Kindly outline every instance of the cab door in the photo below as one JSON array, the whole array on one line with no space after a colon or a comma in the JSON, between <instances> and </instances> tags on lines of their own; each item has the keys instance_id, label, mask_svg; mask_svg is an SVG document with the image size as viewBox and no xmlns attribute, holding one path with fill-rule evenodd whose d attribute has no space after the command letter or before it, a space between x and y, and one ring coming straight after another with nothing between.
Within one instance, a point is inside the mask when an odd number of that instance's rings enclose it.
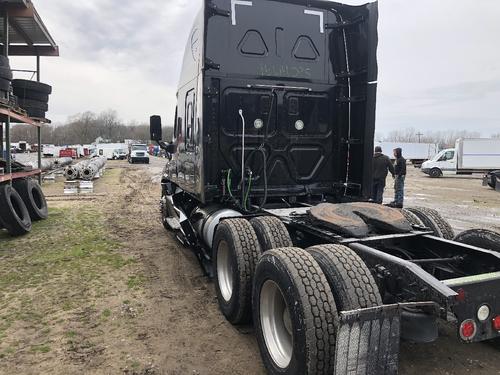
<instances>
[{"instance_id":1,"label":"cab door","mask_svg":"<svg viewBox=\"0 0 500 375\"><path fill-rule=\"evenodd\" d=\"M437 163L443 174L456 174L456 165L455 150L446 150L443 155L439 158Z\"/></svg>"}]
</instances>

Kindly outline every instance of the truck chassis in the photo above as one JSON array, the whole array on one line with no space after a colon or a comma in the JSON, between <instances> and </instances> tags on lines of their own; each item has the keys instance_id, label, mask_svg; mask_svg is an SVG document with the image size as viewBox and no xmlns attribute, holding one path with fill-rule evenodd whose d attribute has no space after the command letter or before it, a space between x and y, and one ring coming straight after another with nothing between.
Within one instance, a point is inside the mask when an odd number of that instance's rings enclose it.
<instances>
[{"instance_id":1,"label":"truck chassis","mask_svg":"<svg viewBox=\"0 0 500 375\"><path fill-rule=\"evenodd\" d=\"M344 228L331 229L326 221L322 223L311 217L311 210L319 206L302 204L295 207L266 208L251 214L235 207L214 206L201 208L194 199L166 179L163 182L162 215L166 228L175 230L180 241L193 249L207 275L214 278L221 310L233 324L249 323L252 309L256 321L255 283L253 287L254 301L237 313L245 315L244 319L228 310L226 300L233 293L243 293L241 285L235 286L244 270L230 265L237 257L248 258L253 251L259 253L250 269L252 273L259 272L260 262L266 259L260 254L298 254L301 263L315 247L324 246L332 253L342 249L358 259L368 268L382 301L380 305L360 306L350 309L342 309L337 299L336 329L333 335L335 341L332 366L336 368L335 374L386 374L397 373L400 337L415 342L432 342L438 338L437 320L441 319L457 326L457 337L466 344L500 337L500 253L441 238L446 231L436 231L444 222L435 211L424 209L396 210L368 204L360 204L368 210L359 214L370 225L370 233L365 238L339 234ZM236 225L244 243L258 242L259 248L231 244L220 228ZM386 233L403 214L411 230L404 233ZM270 373L274 373L275 360L268 356L268 346L264 337L260 345L264 361ZM335 210L347 208L347 219L351 211L350 204L329 205ZM330 285L333 295L339 286L331 280ZM281 249L272 248L275 243L289 245ZM253 281L259 275L249 274L248 278ZM322 267L322 273L327 274L332 271ZM307 373L326 373L319 369ZM256 220L261 222L259 226L252 225ZM280 336L276 332L269 336ZM221 242L224 248L221 256ZM427 228L424 222L432 225Z\"/></svg>"}]
</instances>

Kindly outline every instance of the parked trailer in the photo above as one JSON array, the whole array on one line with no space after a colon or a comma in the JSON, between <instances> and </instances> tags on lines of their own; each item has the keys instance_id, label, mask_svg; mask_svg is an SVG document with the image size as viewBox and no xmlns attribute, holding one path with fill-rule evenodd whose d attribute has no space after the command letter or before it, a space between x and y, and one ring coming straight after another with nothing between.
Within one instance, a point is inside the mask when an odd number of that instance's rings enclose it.
<instances>
[{"instance_id":1,"label":"parked trailer","mask_svg":"<svg viewBox=\"0 0 500 375\"><path fill-rule=\"evenodd\" d=\"M374 145L382 147L384 153L394 160L395 158L393 152L396 148L401 148L403 151L403 156L414 165L419 168L422 164L422 163L434 157L439 151L439 147L437 144L427 143L409 143L387 142L378 142Z\"/></svg>"},{"instance_id":2,"label":"parked trailer","mask_svg":"<svg viewBox=\"0 0 500 375\"><path fill-rule=\"evenodd\" d=\"M440 177L444 175L455 175L479 173L484 174L500 169L500 139L458 139L455 148L443 150L432 159L422 165L422 171L434 178Z\"/></svg>"},{"instance_id":3,"label":"parked trailer","mask_svg":"<svg viewBox=\"0 0 500 375\"><path fill-rule=\"evenodd\" d=\"M171 157L163 171L161 206L163 225L193 250L206 273L213 277L220 309L228 321L236 325L253 322L263 361L269 374L397 374L400 337L417 342L432 342L438 338L437 319L456 323L459 340L469 343L500 337L500 249L491 249L476 233L475 247L455 241L452 228L436 211L423 208L399 210L367 203L370 194L377 80L377 2L356 7L326 1L272 0L235 1L229 0L206 0L190 34L179 85L173 142L163 143L161 117L151 116L151 136Z\"/></svg>"}]
</instances>

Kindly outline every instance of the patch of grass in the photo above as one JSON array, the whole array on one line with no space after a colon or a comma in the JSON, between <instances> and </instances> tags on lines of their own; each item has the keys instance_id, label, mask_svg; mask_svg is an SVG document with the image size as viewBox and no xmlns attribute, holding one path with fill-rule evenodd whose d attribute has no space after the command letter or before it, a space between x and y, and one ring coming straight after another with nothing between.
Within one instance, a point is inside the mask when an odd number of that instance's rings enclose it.
<instances>
[{"instance_id":1,"label":"patch of grass","mask_svg":"<svg viewBox=\"0 0 500 375\"><path fill-rule=\"evenodd\" d=\"M31 347L31 352L36 353L49 353L51 350L50 346L45 344L43 345L36 345Z\"/></svg>"},{"instance_id":2,"label":"patch of grass","mask_svg":"<svg viewBox=\"0 0 500 375\"><path fill-rule=\"evenodd\" d=\"M137 290L138 289L144 284L145 280L143 276L141 275L137 276L130 276L127 282L127 285L129 289Z\"/></svg>"},{"instance_id":3,"label":"patch of grass","mask_svg":"<svg viewBox=\"0 0 500 375\"><path fill-rule=\"evenodd\" d=\"M4 231L0 231L0 296L9 296L9 301L2 300L0 307L0 350L15 322L22 322L15 325L37 329L39 338L41 334L46 338L52 334L46 327L47 322L51 322L58 318L58 325L65 321L56 315L62 311L72 311L89 302L95 293L103 293L109 282L108 275L135 262L133 258L123 256L118 251L121 245L109 235L109 229L106 225L105 217L99 213L100 208L94 206L77 207L65 208L50 209L48 220L35 222L31 234L18 238L6 237ZM32 345L31 352L45 353L51 350L48 345Z\"/></svg>"},{"instance_id":4,"label":"patch of grass","mask_svg":"<svg viewBox=\"0 0 500 375\"><path fill-rule=\"evenodd\" d=\"M106 309L102 312L102 316L105 318L109 318L110 317L112 313L111 314L111 310L107 309Z\"/></svg>"},{"instance_id":5,"label":"patch of grass","mask_svg":"<svg viewBox=\"0 0 500 375\"><path fill-rule=\"evenodd\" d=\"M78 334L74 331L70 331L66 332L65 336L68 338L75 338L77 335Z\"/></svg>"}]
</instances>

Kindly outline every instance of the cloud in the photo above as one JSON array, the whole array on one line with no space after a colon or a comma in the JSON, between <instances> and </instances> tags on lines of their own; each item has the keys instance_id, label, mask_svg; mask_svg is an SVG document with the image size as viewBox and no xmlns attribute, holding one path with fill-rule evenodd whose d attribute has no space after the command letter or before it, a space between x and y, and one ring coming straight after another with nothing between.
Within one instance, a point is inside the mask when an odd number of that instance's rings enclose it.
<instances>
[{"instance_id":1,"label":"cloud","mask_svg":"<svg viewBox=\"0 0 500 375\"><path fill-rule=\"evenodd\" d=\"M61 58L44 58L42 64L42 79L54 86L50 115L55 121L62 121L75 113L87 110L98 111L110 108L116 109L124 120L146 122L150 114L162 114L165 123L172 124L176 101L176 91L186 42L195 16L201 5L201 0L95 0L73 1L35 0L35 4L44 21L61 48ZM379 30L379 73L378 131L388 131L401 126L410 126L424 130L435 130L461 127L482 129L487 134L500 131L500 113L497 108L500 100L500 51L495 47L500 30L500 3L496 0L481 0L481 6L467 0L381 0ZM18 67L29 68L34 66L34 59L14 59ZM348 0L358 6L364 0Z\"/></svg>"}]
</instances>

